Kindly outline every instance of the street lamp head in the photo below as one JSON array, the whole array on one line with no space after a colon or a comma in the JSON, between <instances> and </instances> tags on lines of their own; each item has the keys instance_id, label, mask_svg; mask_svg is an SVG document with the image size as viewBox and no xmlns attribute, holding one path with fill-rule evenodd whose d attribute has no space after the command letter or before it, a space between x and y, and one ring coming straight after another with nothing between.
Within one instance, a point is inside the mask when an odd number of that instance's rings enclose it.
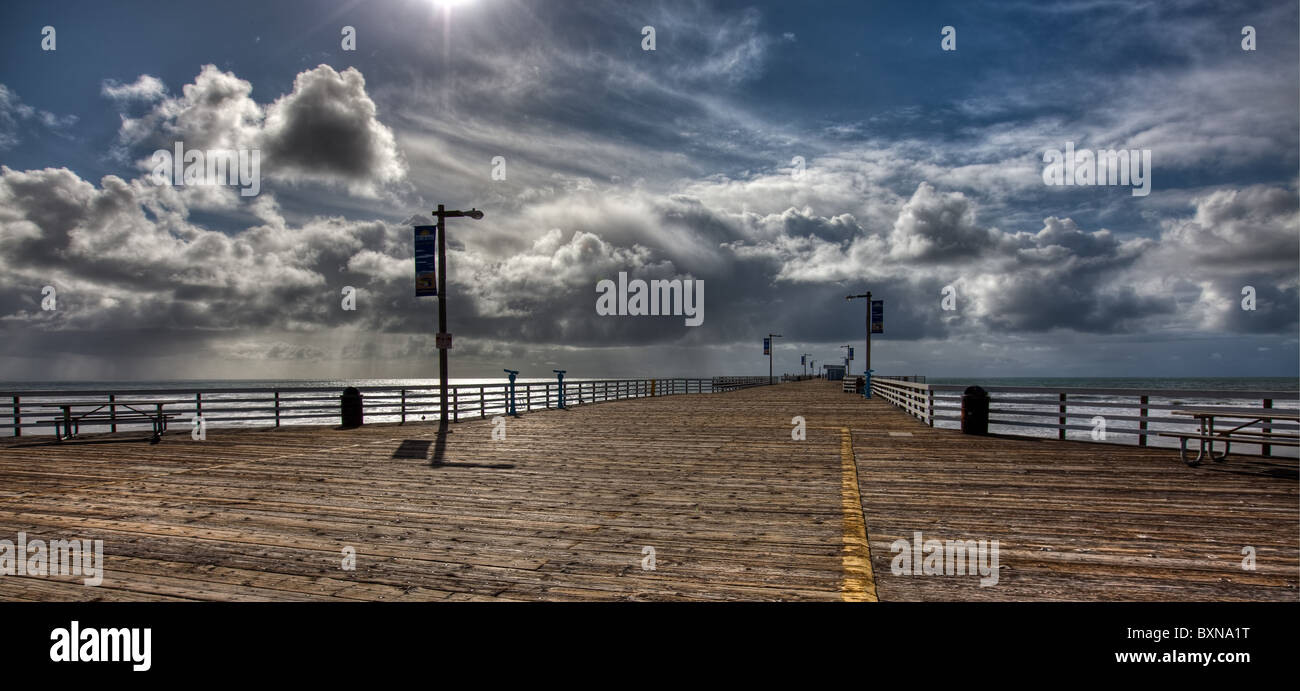
<instances>
[{"instance_id":1,"label":"street lamp head","mask_svg":"<svg viewBox=\"0 0 1300 691\"><path fill-rule=\"evenodd\" d=\"M475 209L471 209L470 211L466 212L466 216L476 220L482 219L484 215L482 211Z\"/></svg>"}]
</instances>

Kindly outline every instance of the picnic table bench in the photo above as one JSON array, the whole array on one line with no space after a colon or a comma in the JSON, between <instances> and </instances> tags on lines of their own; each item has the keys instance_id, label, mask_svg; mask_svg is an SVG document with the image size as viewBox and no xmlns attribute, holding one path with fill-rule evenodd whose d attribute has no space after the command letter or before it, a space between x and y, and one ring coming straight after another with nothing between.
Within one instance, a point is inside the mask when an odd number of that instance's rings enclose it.
<instances>
[{"instance_id":1,"label":"picnic table bench","mask_svg":"<svg viewBox=\"0 0 1300 691\"><path fill-rule=\"evenodd\" d=\"M151 443L159 443L162 434L166 432L169 421L176 419L180 415L164 413L164 406L175 401L148 401L108 402L92 401L90 402L64 402L50 405L61 409L61 415L38 421L54 424L56 440L61 441L77 435L81 424L104 424L111 425L147 422L151 424L152 433L150 439ZM82 411L77 408L87 409Z\"/></svg>"},{"instance_id":2,"label":"picnic table bench","mask_svg":"<svg viewBox=\"0 0 1300 691\"><path fill-rule=\"evenodd\" d=\"M1300 436L1293 431L1280 432L1264 427L1257 429L1246 429L1253 425L1278 420L1300 422L1300 414L1293 410L1284 410L1269 408L1237 409L1223 408L1173 410L1170 414L1194 417L1199 423L1199 430L1195 432L1157 432L1159 436L1180 438L1180 459L1190 466L1198 466L1206 456L1218 463L1227 458L1232 442L1255 444L1263 446L1283 446L1300 447ZM1215 430L1214 422L1217 417L1246 421L1228 430ZM1189 439L1196 439L1199 444L1198 455L1193 459L1188 457L1186 446ZM1223 442L1223 452L1216 453L1213 446L1217 442Z\"/></svg>"}]
</instances>

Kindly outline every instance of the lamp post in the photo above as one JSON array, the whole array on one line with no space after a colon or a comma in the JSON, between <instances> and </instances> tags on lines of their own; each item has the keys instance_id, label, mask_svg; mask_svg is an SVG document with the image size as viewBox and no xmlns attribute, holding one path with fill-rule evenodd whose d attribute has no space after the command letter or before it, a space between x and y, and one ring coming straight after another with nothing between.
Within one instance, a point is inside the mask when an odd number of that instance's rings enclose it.
<instances>
[{"instance_id":1,"label":"lamp post","mask_svg":"<svg viewBox=\"0 0 1300 691\"><path fill-rule=\"evenodd\" d=\"M801 360L803 364L804 368L804 377L806 378L808 374L808 358L810 354L805 353L801 355Z\"/></svg>"},{"instance_id":2,"label":"lamp post","mask_svg":"<svg viewBox=\"0 0 1300 691\"><path fill-rule=\"evenodd\" d=\"M852 346L846 344L846 345L839 346L847 351L844 353L845 363L845 373L846 379L850 373L850 354Z\"/></svg>"},{"instance_id":3,"label":"lamp post","mask_svg":"<svg viewBox=\"0 0 1300 691\"><path fill-rule=\"evenodd\" d=\"M871 370L871 326L870 322L871 318L871 292L869 291L864 294L846 296L846 300L850 300L860 298L865 298L867 302L866 354L865 357L865 371Z\"/></svg>"},{"instance_id":4,"label":"lamp post","mask_svg":"<svg viewBox=\"0 0 1300 691\"><path fill-rule=\"evenodd\" d=\"M772 365L775 346L774 338L784 337L780 334L772 334L768 334L769 344L769 385L773 384L773 367Z\"/></svg>"},{"instance_id":5,"label":"lamp post","mask_svg":"<svg viewBox=\"0 0 1300 691\"><path fill-rule=\"evenodd\" d=\"M447 429L448 419L448 350L451 346L451 338L447 331L447 318L446 303L447 299L446 284L447 269L445 253L446 218L466 217L478 220L483 218L483 212L476 209L465 211L453 210L448 212L443 204L439 204L434 214L437 218L438 238L438 321L439 329L436 339L439 352L440 387L440 432Z\"/></svg>"},{"instance_id":6,"label":"lamp post","mask_svg":"<svg viewBox=\"0 0 1300 691\"><path fill-rule=\"evenodd\" d=\"M871 335L873 326L872 305L871 292L869 291L864 294L852 295L846 296L846 300L865 298L867 311L866 322L866 337L865 344L866 350L864 372L866 378L866 386L864 392L864 397L870 398L871 357Z\"/></svg>"}]
</instances>

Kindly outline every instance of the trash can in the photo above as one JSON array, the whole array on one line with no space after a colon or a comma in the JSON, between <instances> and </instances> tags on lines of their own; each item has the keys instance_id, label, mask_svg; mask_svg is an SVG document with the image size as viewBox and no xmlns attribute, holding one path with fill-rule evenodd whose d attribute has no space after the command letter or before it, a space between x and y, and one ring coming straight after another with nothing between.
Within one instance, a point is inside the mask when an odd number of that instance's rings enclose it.
<instances>
[{"instance_id":1,"label":"trash can","mask_svg":"<svg viewBox=\"0 0 1300 691\"><path fill-rule=\"evenodd\" d=\"M346 387L341 398L341 412L342 426L346 428L360 427L363 423L363 397L356 387Z\"/></svg>"},{"instance_id":2,"label":"trash can","mask_svg":"<svg viewBox=\"0 0 1300 691\"><path fill-rule=\"evenodd\" d=\"M966 388L962 396L961 419L961 430L963 434L982 435L988 435L990 397L987 391L978 386L971 386Z\"/></svg>"},{"instance_id":3,"label":"trash can","mask_svg":"<svg viewBox=\"0 0 1300 691\"><path fill-rule=\"evenodd\" d=\"M863 394L865 385L865 377L861 376L857 376L855 383L855 393L859 394L859 395Z\"/></svg>"}]
</instances>

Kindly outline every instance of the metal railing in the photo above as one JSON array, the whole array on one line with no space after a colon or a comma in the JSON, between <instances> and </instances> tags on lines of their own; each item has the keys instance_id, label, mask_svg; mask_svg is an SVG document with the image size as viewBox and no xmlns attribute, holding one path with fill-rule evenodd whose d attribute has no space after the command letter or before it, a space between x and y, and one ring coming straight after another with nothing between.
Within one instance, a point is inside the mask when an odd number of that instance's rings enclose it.
<instances>
[{"instance_id":1,"label":"metal railing","mask_svg":"<svg viewBox=\"0 0 1300 691\"><path fill-rule=\"evenodd\" d=\"M1225 413L1243 407L1252 410L1275 408L1294 414L1300 407L1300 395L1296 391L1151 389L1063 387L983 386L990 396L989 430L1004 434L1139 445L1177 446L1177 440L1159 436L1159 432L1195 432L1200 424L1195 418L1171 414L1178 410L1223 408ZM893 378L872 377L872 392L927 425L955 428L960 426L962 394L966 386L917 383ZM1300 427L1296 422L1264 418L1263 430L1296 432ZM1268 444L1242 444L1247 450L1257 446L1262 455L1271 455L1273 450ZM1104 438L1093 438L1099 429L1098 416L1105 431Z\"/></svg>"},{"instance_id":2,"label":"metal railing","mask_svg":"<svg viewBox=\"0 0 1300 691\"><path fill-rule=\"evenodd\" d=\"M187 388L104 390L33 390L0 392L0 427L19 437L26 431L54 429L56 418L62 419L61 404L73 403L105 406L99 413L110 418L105 424L81 425L82 432L146 429L149 425L132 418L125 406L162 402L166 414L176 416L183 422L200 415L207 427L253 427L292 424L326 424L340 421L341 387L243 387L235 388ZM752 377L597 379L564 381L565 407L652 396L725 392L769 384L768 376ZM365 422L407 422L440 418L440 387L430 386L360 386ZM509 383L449 385L448 412L452 422L504 414L509 403ZM519 412L558 407L559 385L553 382L516 382L516 407Z\"/></svg>"}]
</instances>

